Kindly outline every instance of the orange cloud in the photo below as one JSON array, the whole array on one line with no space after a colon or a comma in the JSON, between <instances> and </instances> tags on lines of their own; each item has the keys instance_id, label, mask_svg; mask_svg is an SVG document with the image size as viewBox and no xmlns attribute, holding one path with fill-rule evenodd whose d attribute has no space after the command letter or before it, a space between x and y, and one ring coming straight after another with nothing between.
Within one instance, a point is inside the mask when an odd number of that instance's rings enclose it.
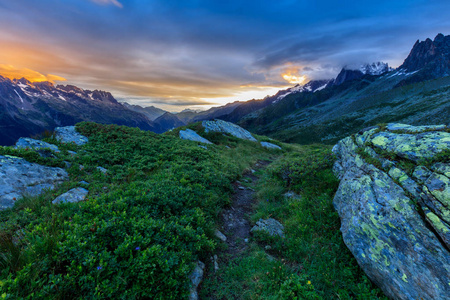
<instances>
[{"instance_id":1,"label":"orange cloud","mask_svg":"<svg viewBox=\"0 0 450 300\"><path fill-rule=\"evenodd\" d=\"M1 75L10 79L19 79L23 77L27 79L32 82L37 82L48 81L52 82L59 81L66 81L66 79L60 76L55 75L51 74L44 75L36 71L26 68L19 69L11 65L0 64L0 75Z\"/></svg>"},{"instance_id":2,"label":"orange cloud","mask_svg":"<svg viewBox=\"0 0 450 300\"><path fill-rule=\"evenodd\" d=\"M285 69L281 75L283 79L292 84L303 84L307 80L307 76L303 75L301 75L299 71L299 67L290 67L286 69Z\"/></svg>"},{"instance_id":3,"label":"orange cloud","mask_svg":"<svg viewBox=\"0 0 450 300\"><path fill-rule=\"evenodd\" d=\"M120 8L123 8L123 6L119 1L115 0L90 0L93 1L95 3L102 5L107 5L111 4L116 6Z\"/></svg>"}]
</instances>

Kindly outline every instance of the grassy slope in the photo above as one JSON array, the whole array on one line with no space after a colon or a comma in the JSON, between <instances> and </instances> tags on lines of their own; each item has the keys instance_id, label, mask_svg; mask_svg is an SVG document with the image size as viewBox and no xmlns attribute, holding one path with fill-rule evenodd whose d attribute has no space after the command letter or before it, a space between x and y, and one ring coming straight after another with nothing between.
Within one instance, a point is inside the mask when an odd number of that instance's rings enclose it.
<instances>
[{"instance_id":1,"label":"grassy slope","mask_svg":"<svg viewBox=\"0 0 450 300\"><path fill-rule=\"evenodd\" d=\"M203 286L203 295L217 299L385 299L381 291L373 285L363 273L343 242L339 229L340 225L339 218L332 205L332 200L338 183L331 170L334 159L328 146L319 145L303 146L291 146L291 151L278 159L263 173L257 190L258 202L252 219L255 223L260 218L274 217L285 225L285 239L256 235L250 242L250 249L243 255L233 259L213 276L207 279ZM286 197L282 195L289 190L298 193L299 197ZM271 250L265 250L269 245Z\"/></svg>"},{"instance_id":2,"label":"grassy slope","mask_svg":"<svg viewBox=\"0 0 450 300\"><path fill-rule=\"evenodd\" d=\"M38 197L21 199L13 209L0 212L0 294L12 299L29 298L60 299L73 298L88 299L127 298L179 299L185 297L189 287L188 277L196 260L201 259L217 246L213 233L217 214L221 207L227 204L232 190L230 183L237 179L244 170L260 158L268 158L270 153L256 143L238 140L220 135L208 135L217 145L208 145L208 150L202 149L195 142L186 141L170 135L159 135L131 128L82 122L78 127L81 132L89 137L90 142L81 148L71 145L59 145L64 149L76 150L78 154L72 158L65 150L57 160L40 161L58 166L64 158L73 165L69 170L71 179L56 190ZM58 195L76 186L82 186L81 180L88 182L89 195L85 201L76 204L52 205L51 201ZM24 150L19 151L3 147L0 152L33 158ZM97 165L108 169L106 176L97 169Z\"/></svg>"},{"instance_id":3,"label":"grassy slope","mask_svg":"<svg viewBox=\"0 0 450 300\"><path fill-rule=\"evenodd\" d=\"M19 200L14 209L0 212L0 296L11 299L143 299L185 299L189 286L188 277L197 259L207 262L219 243L213 234L220 209L229 203L232 189L230 184L259 159L277 159L267 170L259 174L262 179L258 188L258 203L253 220L271 215L285 224L286 239L279 240L259 235L252 240L250 250L243 256L231 260L229 266L222 266L218 274L205 280L202 291L217 298L230 299L367 299L382 298L379 290L372 286L346 248L339 233L339 219L331 204L337 182L331 172L332 157L328 146L307 146L283 145L284 151L267 151L257 144L217 134L202 134L214 143L206 151L193 142L181 140L177 137L178 129L163 136L126 127L81 123L77 128L91 139L86 146L60 145L63 150L57 159L42 159L27 151L1 147L0 154L13 154L50 165L61 165L64 159L73 164L69 171L71 180L41 196ZM52 205L51 201L58 195L80 184L81 179L88 182L89 194L87 200L76 204ZM291 190L303 195L301 199L282 197L283 192ZM267 252L277 259L272 261L264 250L266 244L273 248ZM106 176L97 170L98 165L109 170ZM75 150L78 154L72 158L66 150ZM190 124L190 128L202 131L198 124Z\"/></svg>"},{"instance_id":4,"label":"grassy slope","mask_svg":"<svg viewBox=\"0 0 450 300\"><path fill-rule=\"evenodd\" d=\"M450 102L448 101L450 94L450 77L417 83L392 89L393 85L402 78L391 78L387 75L373 81L349 83L344 90L334 87L309 95L308 103L314 103L315 99L321 99L318 104L307 107L298 107L298 103L305 103L305 96L299 96L293 95L280 102L274 107L264 110L254 119L242 120L242 125L250 130L273 137L286 142L291 142L304 144L319 143L333 144L344 137L363 128L380 123L393 122L402 122L416 125L449 123ZM259 123L259 119L265 122Z\"/></svg>"}]
</instances>

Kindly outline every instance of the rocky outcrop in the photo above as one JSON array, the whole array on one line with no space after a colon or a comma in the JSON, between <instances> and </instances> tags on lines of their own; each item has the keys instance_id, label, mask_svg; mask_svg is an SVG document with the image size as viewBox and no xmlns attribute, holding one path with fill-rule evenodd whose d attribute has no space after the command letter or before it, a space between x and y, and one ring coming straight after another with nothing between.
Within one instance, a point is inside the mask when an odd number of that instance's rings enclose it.
<instances>
[{"instance_id":1,"label":"rocky outcrop","mask_svg":"<svg viewBox=\"0 0 450 300\"><path fill-rule=\"evenodd\" d=\"M179 135L180 138L183 139L197 142L209 144L213 144L210 141L202 137L194 131L190 129L186 129L184 130L180 130Z\"/></svg>"},{"instance_id":2,"label":"rocky outcrop","mask_svg":"<svg viewBox=\"0 0 450 300\"><path fill-rule=\"evenodd\" d=\"M53 189L55 186L63 181L68 179L68 175L66 171L60 168L49 167L40 165L35 163L31 163L22 158L11 156L0 156L0 210L13 207L16 200L18 200L25 195L37 195L46 189Z\"/></svg>"},{"instance_id":3,"label":"rocky outcrop","mask_svg":"<svg viewBox=\"0 0 450 300\"><path fill-rule=\"evenodd\" d=\"M216 120L212 121L203 121L201 125L205 128L205 132L215 132L228 134L235 137L256 142L257 141L251 134L251 133L239 126L235 124L221 120Z\"/></svg>"},{"instance_id":4,"label":"rocky outcrop","mask_svg":"<svg viewBox=\"0 0 450 300\"><path fill-rule=\"evenodd\" d=\"M77 145L83 145L87 143L88 142L88 138L84 136L77 132L75 126L67 126L65 127L59 127L55 128L55 135L56 139L63 143L73 143Z\"/></svg>"},{"instance_id":5,"label":"rocky outcrop","mask_svg":"<svg viewBox=\"0 0 450 300\"><path fill-rule=\"evenodd\" d=\"M341 229L345 243L369 278L381 288L387 296L396 299L447 299L450 294L450 173L449 155L443 155L450 150L450 134L447 126L429 127L416 127L399 124L388 124L386 131L378 127L363 130L354 136L341 140L333 149L337 157L334 169L341 181L333 202L341 220ZM439 157L444 161L437 161Z\"/></svg>"}]
</instances>

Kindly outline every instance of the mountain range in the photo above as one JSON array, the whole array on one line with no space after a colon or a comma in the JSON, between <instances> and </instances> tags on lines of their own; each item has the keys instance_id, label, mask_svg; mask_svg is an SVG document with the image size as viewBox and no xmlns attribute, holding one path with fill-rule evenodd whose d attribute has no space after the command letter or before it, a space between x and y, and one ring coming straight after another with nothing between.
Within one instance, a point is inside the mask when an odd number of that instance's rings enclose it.
<instances>
[{"instance_id":1,"label":"mountain range","mask_svg":"<svg viewBox=\"0 0 450 300\"><path fill-rule=\"evenodd\" d=\"M31 82L24 78L11 80L0 75L0 129L0 145L13 145L19 137L39 134L46 130L52 130L56 127L73 125L82 121L92 121L100 123L124 125L160 133L179 126L184 125L176 116L156 108L144 108L120 103L108 92L98 90L90 91L71 85L55 85L50 82Z\"/></svg>"},{"instance_id":2,"label":"mountain range","mask_svg":"<svg viewBox=\"0 0 450 300\"><path fill-rule=\"evenodd\" d=\"M159 133L194 122L215 119L220 119L236 123L253 132L270 136L286 142L309 143L315 142L332 143L356 130L382 122L401 122L416 125L425 124L449 123L450 69L450 37L439 33L433 40L417 41L402 65L395 69L390 68L387 63L380 62L358 66L345 66L335 79L321 80L313 80L304 85L297 85L260 100L238 101L204 111L187 110L174 114L155 107L143 107L126 103L120 103L108 92L97 90L84 90L72 85L54 85L49 82L30 82L24 78L11 80L0 75L0 126L6 130L0 130L0 145L14 144L18 137L37 134L55 127L71 125L81 121L93 121L99 123L111 123L135 127Z\"/></svg>"}]
</instances>

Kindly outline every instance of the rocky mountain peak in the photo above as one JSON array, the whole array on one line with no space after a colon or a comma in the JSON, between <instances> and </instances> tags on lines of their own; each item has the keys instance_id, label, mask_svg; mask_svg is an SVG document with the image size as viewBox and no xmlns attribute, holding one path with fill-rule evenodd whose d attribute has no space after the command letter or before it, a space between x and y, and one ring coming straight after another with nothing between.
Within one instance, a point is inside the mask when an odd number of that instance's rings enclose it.
<instances>
[{"instance_id":1,"label":"rocky mountain peak","mask_svg":"<svg viewBox=\"0 0 450 300\"><path fill-rule=\"evenodd\" d=\"M15 79L14 78L13 83L17 84L30 85L32 84L29 80L23 77L19 79Z\"/></svg>"},{"instance_id":2,"label":"rocky mountain peak","mask_svg":"<svg viewBox=\"0 0 450 300\"><path fill-rule=\"evenodd\" d=\"M434 40L429 39L429 38L422 42L418 40L414 45L410 53L403 63L399 68L409 72L417 71L426 67L428 73L432 73L434 78L445 76L450 74L450 35L446 36L440 33L436 36Z\"/></svg>"},{"instance_id":3,"label":"rocky mountain peak","mask_svg":"<svg viewBox=\"0 0 450 300\"><path fill-rule=\"evenodd\" d=\"M377 76L390 71L389 67L387 63L381 62L375 62L371 64L365 64L358 66L360 67L354 66L345 66L338 75L335 80L334 84L339 85L346 81L359 79L365 75L372 75Z\"/></svg>"}]
</instances>

